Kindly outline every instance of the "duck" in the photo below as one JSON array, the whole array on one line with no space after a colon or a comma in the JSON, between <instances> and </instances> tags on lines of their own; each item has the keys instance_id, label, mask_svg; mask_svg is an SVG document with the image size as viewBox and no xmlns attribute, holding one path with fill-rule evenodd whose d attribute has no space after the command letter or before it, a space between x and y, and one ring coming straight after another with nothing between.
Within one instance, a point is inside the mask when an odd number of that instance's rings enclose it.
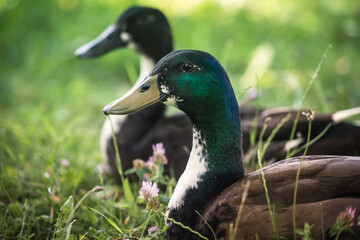
<instances>
[{"instance_id":1,"label":"duck","mask_svg":"<svg viewBox=\"0 0 360 240\"><path fill-rule=\"evenodd\" d=\"M244 118L242 116L245 115L241 113L243 134L245 139L249 139L252 131L255 129L255 137L256 141L254 145L250 147L250 141L243 140L243 148L245 152L244 159L248 166L257 159L257 152L259 139L263 128L267 126L262 137L265 141L271 135L272 131L276 128L277 124L289 115L288 119L277 132L264 155L264 160L269 163L278 161L285 158L289 152L295 152L291 155L298 156L303 155L306 143L309 121L306 115L307 110L301 110L304 114L300 115L296 129L297 137L293 140L289 141L294 122L296 118L298 110L286 107L280 107L276 108L263 108L257 109L258 116L256 125L254 127L253 120L257 116L253 115L254 109L245 109L248 115ZM312 126L310 134L310 139L319 138L309 146L307 150L307 155L317 155L321 154L334 155L360 156L360 125L345 122L346 119L360 114L360 106L348 109L339 111L329 114L316 114L312 122Z\"/></svg>"},{"instance_id":2,"label":"duck","mask_svg":"<svg viewBox=\"0 0 360 240\"><path fill-rule=\"evenodd\" d=\"M342 156L320 155L297 157L282 160L246 175L242 158L242 138L240 112L233 89L226 72L220 63L209 53L196 50L177 50L163 57L145 79L132 87L124 96L108 104L102 111L107 115L129 114L160 102L178 108L188 116L192 124L192 148L185 170L181 176L170 199L166 212L167 238L176 240L193 239L200 239L199 233L209 239L229 239L231 227L235 222L241 205L242 212L234 239L259 239L294 238L293 224L298 228L303 229L305 223L312 225L311 236L316 239L322 239L322 227L327 238L331 225L335 223L337 216L349 206L358 209L355 215L355 220L360 214L360 157L352 156ZM271 207L275 212L277 235L274 230L270 216L262 178L263 172ZM296 205L293 204L296 176L299 168L301 169L297 186ZM355 224L351 227L359 238L360 226ZM180 222L194 231L187 230L173 221ZM295 206L294 224L292 214ZM245 192L247 197L242 199Z\"/></svg>"},{"instance_id":3,"label":"duck","mask_svg":"<svg viewBox=\"0 0 360 240\"><path fill-rule=\"evenodd\" d=\"M165 174L170 175L171 169L175 170L173 176L178 180L185 168L192 142L192 133L191 122L185 114L180 113L166 117L164 105L156 104L149 108L126 116L111 116L113 124L123 171L131 168L133 160L138 158L147 159L152 153L152 144L163 142L168 158L168 163L165 167ZM140 53L140 72L137 82L142 81L160 59L173 50L173 39L169 22L164 14L158 9L140 6L133 6L121 13L116 22L107 27L98 37L78 48L74 54L79 58L95 58L119 48L130 48ZM256 142L259 141L261 131L267 119L272 119L263 136L264 139L268 138L275 127L287 114L291 114L290 118L279 131L268 148L264 157L265 161L274 162L284 158L288 151L303 147L306 141L308 122L305 116L300 116L299 122L296 131L301 137L289 142L290 134L297 111L289 108L258 108L245 105L246 100L240 103L241 109L243 140L243 148L247 165L251 165L256 156L257 144L252 146L250 142L253 126L253 121L257 114L259 118L256 127ZM323 136L309 147L308 154L360 155L360 127L342 121L348 117L360 113L360 107L349 110L341 111L331 114L319 114L313 121L311 137L315 137L319 134L330 124L332 125ZM111 127L107 119L102 128L100 140L101 157L107 161L117 181L121 184L121 179L117 169L115 148L113 144ZM295 155L301 155L304 151L298 151ZM136 179L133 175L130 179Z\"/></svg>"},{"instance_id":4,"label":"duck","mask_svg":"<svg viewBox=\"0 0 360 240\"><path fill-rule=\"evenodd\" d=\"M168 163L164 168L165 174L170 175L170 169L174 169L174 176L177 180L185 168L188 154L186 150L191 148L191 125L189 119L183 114L176 114L168 117L165 114L166 107L162 104L155 104L148 108L126 116L111 116L111 121L113 125L122 166L123 171L132 168L133 159L147 159L152 153L152 144L163 142L167 156L171 156ZM145 77L154 67L157 61L173 50L172 34L170 25L164 14L158 9L140 6L133 6L124 11L118 18L116 22L107 27L98 37L76 49L75 54L79 59L95 58L103 55L113 50L120 48L130 48L140 53L140 71L137 82L141 82ZM117 168L115 147L113 143L112 130L109 119L106 119L101 130L100 139L100 150L102 158L107 162L117 182L121 185L121 178ZM136 180L135 174L129 176L130 180Z\"/></svg>"}]
</instances>

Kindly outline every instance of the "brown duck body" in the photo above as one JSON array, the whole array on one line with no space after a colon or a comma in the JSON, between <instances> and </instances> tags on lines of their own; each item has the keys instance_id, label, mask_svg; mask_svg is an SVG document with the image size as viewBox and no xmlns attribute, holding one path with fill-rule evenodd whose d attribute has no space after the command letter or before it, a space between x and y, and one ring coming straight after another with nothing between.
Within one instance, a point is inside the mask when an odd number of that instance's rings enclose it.
<instances>
[{"instance_id":1,"label":"brown duck body","mask_svg":"<svg viewBox=\"0 0 360 240\"><path fill-rule=\"evenodd\" d=\"M265 161L275 162L285 158L287 153L288 149L292 150L296 148L301 148L305 145L308 132L309 123L306 116L300 115L295 133L301 137L296 137L292 147L289 143L290 136L297 113L297 110L287 108L269 109L262 108L258 110L251 108L241 107L246 114L241 114L243 135L244 161L247 162L255 160L258 147L257 144L251 147L249 139L253 126L253 121L256 116L255 113L257 111L259 116L256 126L256 140L258 140L267 119L270 119L269 123L264 134L263 139L267 139L280 121L290 113L289 121L288 119L277 133L266 152L264 158ZM350 116L360 114L360 107L347 110L341 111L331 114L316 114L312 122L312 126L310 136L311 140L315 138L320 134L329 126L328 130L316 141L308 147L307 155L317 155L321 154L332 155L360 156L360 126L340 121ZM303 149L293 155L298 156L303 155Z\"/></svg>"},{"instance_id":2,"label":"brown duck body","mask_svg":"<svg viewBox=\"0 0 360 240\"><path fill-rule=\"evenodd\" d=\"M337 216L349 206L357 207L355 222L360 213L360 158L356 157L336 156L308 156L303 159L298 185L295 216L296 228L303 229L306 222L310 225L315 224L311 231L312 235L315 239L322 239L322 220L325 232L325 240L329 236L328 232L330 228L336 221ZM256 235L261 239L276 239L269 212L260 170L249 174L226 189L209 203L202 215L206 222L212 226L218 239L229 239L230 225L234 224L242 199L243 193L247 190L247 194L240 219L240 224L237 230L236 239L256 239ZM272 206L275 204L276 224L280 236L289 239L294 238L292 217L295 180L300 160L300 156L275 163L263 168ZM213 235L204 222L200 221L196 229L213 240ZM355 223L353 229L359 237L360 226ZM250 187L246 189L246 183L250 181ZM349 235L347 239L357 239Z\"/></svg>"}]
</instances>

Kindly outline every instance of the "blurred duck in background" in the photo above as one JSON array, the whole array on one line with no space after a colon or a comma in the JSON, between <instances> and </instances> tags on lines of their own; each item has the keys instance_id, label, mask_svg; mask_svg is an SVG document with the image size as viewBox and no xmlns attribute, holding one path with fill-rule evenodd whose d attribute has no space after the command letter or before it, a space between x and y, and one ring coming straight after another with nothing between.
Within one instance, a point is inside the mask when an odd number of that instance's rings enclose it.
<instances>
[{"instance_id":1,"label":"blurred duck in background","mask_svg":"<svg viewBox=\"0 0 360 240\"><path fill-rule=\"evenodd\" d=\"M148 108L127 116L111 116L117 141L123 171L132 167L132 161L137 158L146 159L152 154L152 144L163 142L169 161L168 165L165 169L165 173L169 174L169 167L175 170L175 177L179 178L185 167L186 161L188 154L183 147L191 148L191 125L189 119L183 114L176 115L169 117L165 116L165 106L162 104L155 104ZM140 72L137 83L143 80L161 58L173 50L172 35L170 26L166 18L163 13L156 9L145 7L135 6L130 8L120 15L116 22L107 27L96 39L80 47L76 50L75 55L80 58L92 58L100 56L108 52L118 48L130 48L136 50L140 55ZM109 164L118 182L121 181L116 165L116 155L115 148L113 144L110 122L107 118L104 124L101 132L100 143L101 152L103 157Z\"/></svg>"},{"instance_id":2,"label":"blurred duck in background","mask_svg":"<svg viewBox=\"0 0 360 240\"><path fill-rule=\"evenodd\" d=\"M172 169L177 180L185 168L189 154L186 150L192 147L192 131L191 122L185 114L181 113L170 116L165 116L165 106L158 103L132 114L124 116L117 115L111 116L123 170L131 168L133 160L137 158L146 159L152 154L152 144L163 142L169 163L165 168L165 173L169 175ZM96 58L118 48L130 48L136 50L140 55L140 72L136 85L143 80L161 58L173 50L173 40L170 26L168 21L162 12L153 8L136 6L128 9L120 15L116 22L107 27L98 37L75 50L75 55L80 58ZM280 108L276 109L259 109L241 104L244 159L247 164L251 164L252 160L256 159L257 145L261 131L266 123L267 127L262 139L268 138L279 122L290 113L290 118L277 133L268 148L264 156L264 160L273 162L283 159L288 151L299 149L294 155L302 155L308 130L308 121L306 117L301 115L296 130L296 139L289 141L293 123L296 117L297 110ZM326 128L331 125L324 135L309 147L308 154L358 155L360 150L360 127L343 122L343 120L360 112L360 107L331 114L316 115L312 123L311 139L315 138ZM113 143L110 123L107 118L101 131L100 144L102 156L109 164L118 182L122 182L116 166L116 155ZM250 139L253 134L255 142L251 143Z\"/></svg>"}]
</instances>

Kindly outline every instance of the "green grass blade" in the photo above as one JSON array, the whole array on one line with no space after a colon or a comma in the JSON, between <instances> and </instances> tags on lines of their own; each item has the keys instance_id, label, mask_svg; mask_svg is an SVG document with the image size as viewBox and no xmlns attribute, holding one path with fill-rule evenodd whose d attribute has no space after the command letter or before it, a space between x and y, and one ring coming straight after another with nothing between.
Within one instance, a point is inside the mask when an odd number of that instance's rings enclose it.
<instances>
[{"instance_id":1,"label":"green grass blade","mask_svg":"<svg viewBox=\"0 0 360 240\"><path fill-rule=\"evenodd\" d=\"M201 238L206 240L210 240L209 239L202 235L198 232L194 230L189 227L184 225L180 222L179 222L172 218L167 217L164 213L161 214L167 219L171 221L175 224L180 226L184 229L186 229L193 233L197 235Z\"/></svg>"},{"instance_id":2,"label":"green grass blade","mask_svg":"<svg viewBox=\"0 0 360 240\"><path fill-rule=\"evenodd\" d=\"M271 205L271 204L270 200L266 183L265 175L263 169L262 165L262 161L261 157L260 150L258 150L258 163L260 167L261 174L264 188L267 202L269 211L272 224L273 228L275 233L276 239L279 239L279 235L276 223L275 215L272 210Z\"/></svg>"},{"instance_id":3,"label":"green grass blade","mask_svg":"<svg viewBox=\"0 0 360 240\"><path fill-rule=\"evenodd\" d=\"M134 216L137 212L137 207L136 203L135 198L131 190L129 182L124 178L124 174L121 163L119 151L115 134L112 121L109 115L108 118L108 119L110 122L112 134L114 149L115 147L116 157L116 162L119 174L120 174L121 179L123 187L125 198L130 205L131 206L129 209L130 214Z\"/></svg>"},{"instance_id":4,"label":"green grass blade","mask_svg":"<svg viewBox=\"0 0 360 240\"><path fill-rule=\"evenodd\" d=\"M309 125L308 130L306 146L303 154L300 160L299 166L297 172L295 184L294 194L293 205L293 221L294 239L296 240L296 222L295 218L296 208L296 202L297 194L298 184L301 168L302 163L304 158L306 155L309 145L310 144L308 144L310 140L312 123L313 118L313 114L312 110L309 109L308 112Z\"/></svg>"},{"instance_id":5,"label":"green grass blade","mask_svg":"<svg viewBox=\"0 0 360 240\"><path fill-rule=\"evenodd\" d=\"M89 209L100 215L106 219L109 223L111 225L121 234L124 234L124 232L118 227L116 223L97 210L93 208L89 207Z\"/></svg>"},{"instance_id":6,"label":"green grass blade","mask_svg":"<svg viewBox=\"0 0 360 240\"><path fill-rule=\"evenodd\" d=\"M4 167L2 162L1 165L1 176L0 191L2 188L5 194L8 198L10 202L13 202L13 199L12 198L6 189L6 186L5 188L3 181L4 183Z\"/></svg>"},{"instance_id":7,"label":"green grass blade","mask_svg":"<svg viewBox=\"0 0 360 240\"><path fill-rule=\"evenodd\" d=\"M69 223L72 219L75 212L86 198L90 195L95 192L98 192L103 190L103 188L99 186L95 186L95 187L86 193L78 202L72 210L70 214L67 219L67 223Z\"/></svg>"},{"instance_id":8,"label":"green grass blade","mask_svg":"<svg viewBox=\"0 0 360 240\"><path fill-rule=\"evenodd\" d=\"M74 200L71 194L70 196L60 209L61 211L55 225L55 229L53 239L58 240L60 240L67 239L70 233L72 224L73 222L70 223L69 218L71 221L74 207Z\"/></svg>"},{"instance_id":9,"label":"green grass blade","mask_svg":"<svg viewBox=\"0 0 360 240\"><path fill-rule=\"evenodd\" d=\"M290 157L294 156L295 155L302 150L310 146L322 137L328 130L332 125L332 123L329 123L324 129L321 133L320 133L314 138L310 141L301 147L292 151L289 156Z\"/></svg>"},{"instance_id":10,"label":"green grass blade","mask_svg":"<svg viewBox=\"0 0 360 240\"><path fill-rule=\"evenodd\" d=\"M291 115L289 112L278 124L277 124L275 128L271 133L269 137L267 139L263 147L262 146L261 154L261 158L262 160L265 154L266 150L270 144L272 140L275 136L276 134L285 123L286 122L288 121Z\"/></svg>"},{"instance_id":11,"label":"green grass blade","mask_svg":"<svg viewBox=\"0 0 360 240\"><path fill-rule=\"evenodd\" d=\"M59 148L60 144L60 142L57 142L54 147L51 153L47 162L47 167L50 167L52 164L54 160L56 153Z\"/></svg>"},{"instance_id":12,"label":"green grass blade","mask_svg":"<svg viewBox=\"0 0 360 240\"><path fill-rule=\"evenodd\" d=\"M196 210L195 211L202 219L209 228L211 231L213 235L215 240L217 239L216 235L214 231L207 221L203 218L201 214Z\"/></svg>"},{"instance_id":13,"label":"green grass blade","mask_svg":"<svg viewBox=\"0 0 360 240\"><path fill-rule=\"evenodd\" d=\"M290 139L288 140L292 141L294 138L297 125L301 110L303 106L305 100L313 84L315 79L316 79L321 68L327 56L329 49L333 46L329 45L328 45L314 73L306 89L302 99L301 102L299 109L297 112L296 117L294 121L293 127L290 135ZM289 148L286 155L286 158L289 158L291 149Z\"/></svg>"},{"instance_id":14,"label":"green grass blade","mask_svg":"<svg viewBox=\"0 0 360 240\"><path fill-rule=\"evenodd\" d=\"M244 192L243 192L241 201L237 215L237 217L235 221L235 225L233 229L231 230L230 231L230 239L228 240L235 240L236 235L237 231L240 221L243 207L245 203L246 197L247 199L248 190L250 186L250 181L247 181L246 183Z\"/></svg>"}]
</instances>

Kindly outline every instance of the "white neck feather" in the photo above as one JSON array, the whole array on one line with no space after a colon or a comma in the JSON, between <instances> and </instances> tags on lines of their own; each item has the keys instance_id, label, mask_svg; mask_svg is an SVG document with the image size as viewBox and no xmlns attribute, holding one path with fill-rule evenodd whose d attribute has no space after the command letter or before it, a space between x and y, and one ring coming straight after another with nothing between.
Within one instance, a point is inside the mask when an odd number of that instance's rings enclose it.
<instances>
[{"instance_id":1,"label":"white neck feather","mask_svg":"<svg viewBox=\"0 0 360 240\"><path fill-rule=\"evenodd\" d=\"M203 148L206 144L205 140L199 141L201 137L200 133L197 129L193 128L193 145L188 162L186 168L184 172L181 176L179 180L172 196L169 203L167 211L167 216L170 210L175 209L179 209L184 206L184 201L185 195L187 190L191 188L195 189L198 188L198 182L200 181L200 177L206 172L207 168L207 163L205 160L206 150Z\"/></svg>"},{"instance_id":2,"label":"white neck feather","mask_svg":"<svg viewBox=\"0 0 360 240\"><path fill-rule=\"evenodd\" d=\"M156 64L154 60L143 54L141 54L140 57L140 72L139 77L137 81L137 84L140 81L144 80L147 75L152 71Z\"/></svg>"}]
</instances>

